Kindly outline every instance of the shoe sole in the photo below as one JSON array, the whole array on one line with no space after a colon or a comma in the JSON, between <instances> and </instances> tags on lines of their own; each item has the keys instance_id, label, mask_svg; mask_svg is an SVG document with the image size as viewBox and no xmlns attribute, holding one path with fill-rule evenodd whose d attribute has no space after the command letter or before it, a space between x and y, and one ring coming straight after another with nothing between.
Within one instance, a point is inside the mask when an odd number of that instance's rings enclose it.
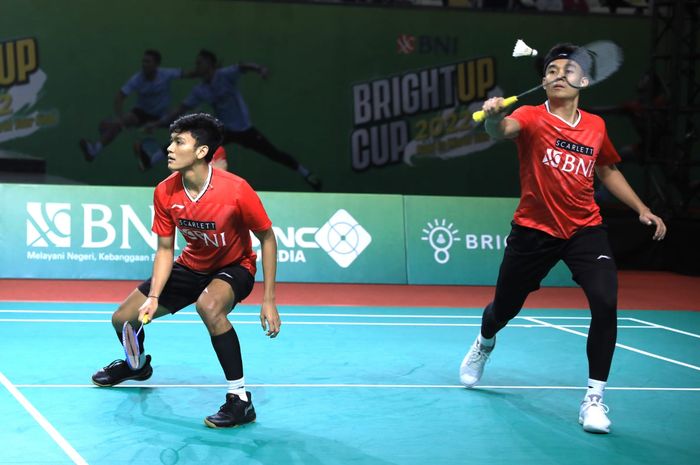
<instances>
[{"instance_id":1,"label":"shoe sole","mask_svg":"<svg viewBox=\"0 0 700 465\"><path fill-rule=\"evenodd\" d=\"M235 424L230 426L219 426L211 422L206 418L205 417L204 422L204 423L207 427L215 429L219 429L234 428L244 426L248 424L256 422L256 418L254 418L248 422L239 424Z\"/></svg>"},{"instance_id":2,"label":"shoe sole","mask_svg":"<svg viewBox=\"0 0 700 465\"><path fill-rule=\"evenodd\" d=\"M117 383L109 384L103 384L98 382L93 379L92 378L92 383L99 387L112 387L122 383L129 380L144 381L149 379L152 375L153 371L151 369L151 372L146 376L145 377L137 376L125 378L121 380Z\"/></svg>"},{"instance_id":3,"label":"shoe sole","mask_svg":"<svg viewBox=\"0 0 700 465\"><path fill-rule=\"evenodd\" d=\"M587 428L584 426L584 422L582 417L579 417L579 424L583 426L584 431L589 432L587 433L602 434L609 434L610 432L610 427L606 430L601 429Z\"/></svg>"}]
</instances>

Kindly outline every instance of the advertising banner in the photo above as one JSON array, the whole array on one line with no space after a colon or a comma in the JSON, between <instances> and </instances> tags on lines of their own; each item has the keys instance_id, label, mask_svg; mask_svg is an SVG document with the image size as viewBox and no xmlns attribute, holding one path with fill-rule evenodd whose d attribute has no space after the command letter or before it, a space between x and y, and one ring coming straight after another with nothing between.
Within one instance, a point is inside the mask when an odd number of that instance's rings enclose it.
<instances>
[{"instance_id":1,"label":"advertising banner","mask_svg":"<svg viewBox=\"0 0 700 465\"><path fill-rule=\"evenodd\" d=\"M0 278L113 279L144 279L151 274L157 238L150 230L153 215L152 188L100 187L90 186L0 185L0 197L5 205L12 205L1 218L0 241L3 245ZM278 280L298 282L406 283L403 213L403 202L401 196L261 193L261 198L273 222L278 244ZM176 244L176 255L186 243L178 233ZM259 265L258 280L262 280L262 271ZM254 248L259 249L259 243L254 239Z\"/></svg>"},{"instance_id":2,"label":"advertising banner","mask_svg":"<svg viewBox=\"0 0 700 465\"><path fill-rule=\"evenodd\" d=\"M623 48L626 60L619 71L603 83L581 92L581 108L627 108L637 97L637 83L648 68L650 19L642 16L550 15L525 12L501 13L463 9L390 8L266 1L170 0L102 2L86 1L3 0L0 18L0 150L46 159L47 174L85 184L152 186L169 174L161 155L148 151L149 161L134 157L134 148L158 146L169 140L167 124L157 123L184 104L186 112L203 111L215 113L233 133L226 140L228 169L248 179L259 191L308 192L315 188L325 192L517 197L519 193L516 147L511 143L494 143L470 117L490 95L515 95L540 83L544 72L537 58L510 56L517 38L538 49L540 60L557 40L584 44L601 39L612 40ZM640 140L628 113L617 111L604 115L611 139L619 147ZM545 101L544 91L523 97L517 105L538 105ZM207 26L194 32L186 26L193 21ZM553 25L563 34L552 34Z\"/></svg>"},{"instance_id":3,"label":"advertising banner","mask_svg":"<svg viewBox=\"0 0 700 465\"><path fill-rule=\"evenodd\" d=\"M503 198L468 198L405 196L407 271L409 284L452 284L495 285L510 228L510 221L519 200ZM569 270L560 262L543 281L543 285L556 286L574 286Z\"/></svg>"}]
</instances>

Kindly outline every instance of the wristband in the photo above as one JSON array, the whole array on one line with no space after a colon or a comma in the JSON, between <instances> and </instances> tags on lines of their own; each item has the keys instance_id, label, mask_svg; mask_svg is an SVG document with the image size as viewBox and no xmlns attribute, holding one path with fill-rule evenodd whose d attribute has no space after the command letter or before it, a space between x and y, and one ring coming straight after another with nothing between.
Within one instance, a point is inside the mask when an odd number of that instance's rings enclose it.
<instances>
[{"instance_id":1,"label":"wristband","mask_svg":"<svg viewBox=\"0 0 700 465\"><path fill-rule=\"evenodd\" d=\"M146 297L151 298L159 299L159 296L153 295L149 295Z\"/></svg>"}]
</instances>

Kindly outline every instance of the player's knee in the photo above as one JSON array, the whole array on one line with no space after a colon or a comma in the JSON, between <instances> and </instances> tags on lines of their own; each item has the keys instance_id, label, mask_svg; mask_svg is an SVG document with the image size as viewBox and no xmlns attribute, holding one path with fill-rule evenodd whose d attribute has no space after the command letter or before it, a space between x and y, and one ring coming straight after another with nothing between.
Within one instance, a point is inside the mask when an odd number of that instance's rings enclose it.
<instances>
[{"instance_id":1,"label":"player's knee","mask_svg":"<svg viewBox=\"0 0 700 465\"><path fill-rule=\"evenodd\" d=\"M222 320L226 320L226 312L224 309L224 303L215 298L199 299L196 304L196 309L202 320L208 327L220 324Z\"/></svg>"}]
</instances>

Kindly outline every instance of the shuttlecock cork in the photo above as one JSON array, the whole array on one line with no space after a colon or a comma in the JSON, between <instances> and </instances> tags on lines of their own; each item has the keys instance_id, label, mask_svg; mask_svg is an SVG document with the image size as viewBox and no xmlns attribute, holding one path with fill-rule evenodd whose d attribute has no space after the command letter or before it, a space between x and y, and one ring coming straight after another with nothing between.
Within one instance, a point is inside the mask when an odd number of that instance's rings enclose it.
<instances>
[{"instance_id":1,"label":"shuttlecock cork","mask_svg":"<svg viewBox=\"0 0 700 465\"><path fill-rule=\"evenodd\" d=\"M529 46L523 41L519 39L516 43L514 47L512 57L532 56L537 56L538 52L534 49Z\"/></svg>"}]
</instances>

